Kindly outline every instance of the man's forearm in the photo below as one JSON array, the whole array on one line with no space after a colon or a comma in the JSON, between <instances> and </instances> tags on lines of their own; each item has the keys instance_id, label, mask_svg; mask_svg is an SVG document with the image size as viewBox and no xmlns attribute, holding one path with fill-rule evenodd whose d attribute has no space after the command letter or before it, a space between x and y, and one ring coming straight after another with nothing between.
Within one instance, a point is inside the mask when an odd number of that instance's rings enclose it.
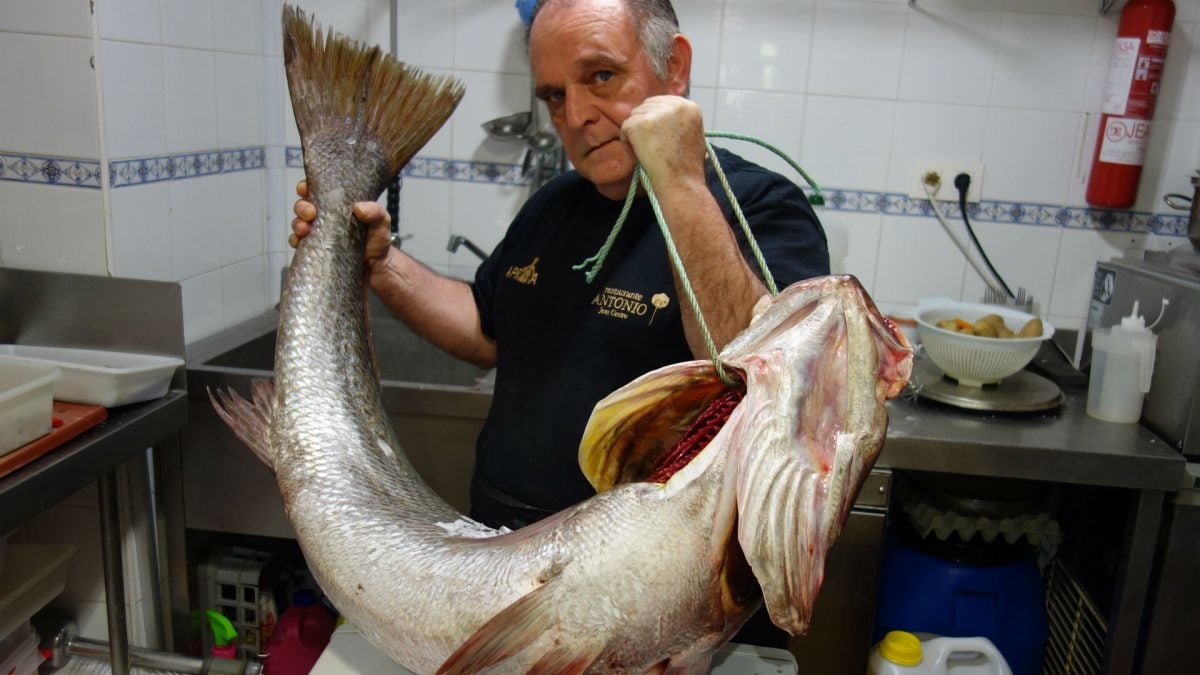
<instances>
[{"instance_id":1,"label":"man's forearm","mask_svg":"<svg viewBox=\"0 0 1200 675\"><path fill-rule=\"evenodd\" d=\"M482 368L494 367L496 359L495 344L481 330L478 312L469 286L465 282L440 275L398 250L392 248L385 259L374 266L368 276L369 285L387 308L419 335L448 353Z\"/></svg>"},{"instance_id":2,"label":"man's forearm","mask_svg":"<svg viewBox=\"0 0 1200 675\"><path fill-rule=\"evenodd\" d=\"M744 258L736 240L719 206L705 184L665 184L654 189L711 336L718 350L722 348L749 324L755 304L768 291ZM676 281L685 333L690 348L696 358L707 359L711 357L693 310L688 302L676 271Z\"/></svg>"}]
</instances>

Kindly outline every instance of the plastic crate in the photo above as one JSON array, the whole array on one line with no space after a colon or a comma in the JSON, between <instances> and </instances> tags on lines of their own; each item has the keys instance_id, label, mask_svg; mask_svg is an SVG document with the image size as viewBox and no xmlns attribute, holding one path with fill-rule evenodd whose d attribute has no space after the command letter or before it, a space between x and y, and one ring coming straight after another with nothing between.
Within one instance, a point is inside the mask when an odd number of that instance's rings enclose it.
<instances>
[{"instance_id":1,"label":"plastic crate","mask_svg":"<svg viewBox=\"0 0 1200 675\"><path fill-rule=\"evenodd\" d=\"M201 583L201 610L216 610L228 618L238 632L237 647L239 656L256 656L266 641L263 631L272 627L276 619L263 596L260 586L264 569L271 559L271 554L252 548L215 548L207 560L199 566L198 577ZM204 653L209 653L213 645L211 632L206 625L202 631Z\"/></svg>"},{"instance_id":2,"label":"plastic crate","mask_svg":"<svg viewBox=\"0 0 1200 675\"><path fill-rule=\"evenodd\" d=\"M53 400L52 390L54 382L61 377L61 371L53 365L0 356L0 457L50 432L52 420Z\"/></svg>"}]
</instances>

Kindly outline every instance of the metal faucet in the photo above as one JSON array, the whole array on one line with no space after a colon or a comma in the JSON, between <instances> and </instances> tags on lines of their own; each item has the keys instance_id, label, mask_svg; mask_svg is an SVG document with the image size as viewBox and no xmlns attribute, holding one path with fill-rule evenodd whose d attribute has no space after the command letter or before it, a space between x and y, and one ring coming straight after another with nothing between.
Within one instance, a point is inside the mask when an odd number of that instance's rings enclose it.
<instances>
[{"instance_id":1,"label":"metal faucet","mask_svg":"<svg viewBox=\"0 0 1200 675\"><path fill-rule=\"evenodd\" d=\"M482 260L486 260L488 256L484 251L464 236L458 235L451 235L447 246L447 250L452 253L457 251L460 246L464 246L470 251Z\"/></svg>"}]
</instances>

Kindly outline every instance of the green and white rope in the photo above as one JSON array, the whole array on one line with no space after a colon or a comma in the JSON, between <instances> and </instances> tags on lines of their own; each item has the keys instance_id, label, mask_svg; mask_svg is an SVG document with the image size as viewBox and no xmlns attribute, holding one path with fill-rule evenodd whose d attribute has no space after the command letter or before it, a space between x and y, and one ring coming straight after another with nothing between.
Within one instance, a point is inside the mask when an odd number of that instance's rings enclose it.
<instances>
[{"instance_id":1,"label":"green and white rope","mask_svg":"<svg viewBox=\"0 0 1200 675\"><path fill-rule=\"evenodd\" d=\"M639 165L635 168L624 204L610 233L597 253L572 268L576 271L584 271L587 282L592 284L601 269L628 216L640 185L645 191L661 231L672 263L696 320L718 376L728 385L733 386L737 383L726 372L719 358L719 353L703 315L682 261L662 213L659 201L644 170ZM706 141L707 154L722 187L763 275L764 281L772 296L778 295L778 290L764 257L718 160L714 148ZM780 149L762 140L742 134L710 131L705 136L747 141L764 147L781 157L804 178L813 189L813 193L809 198L810 204L819 205L825 203L820 188L803 169Z\"/></svg>"}]
</instances>

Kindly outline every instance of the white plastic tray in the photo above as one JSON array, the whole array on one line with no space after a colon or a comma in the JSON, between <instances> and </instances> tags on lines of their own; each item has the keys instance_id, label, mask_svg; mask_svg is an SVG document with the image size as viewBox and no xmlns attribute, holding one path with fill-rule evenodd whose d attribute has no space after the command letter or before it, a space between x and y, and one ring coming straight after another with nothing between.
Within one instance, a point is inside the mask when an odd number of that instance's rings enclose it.
<instances>
[{"instance_id":1,"label":"white plastic tray","mask_svg":"<svg viewBox=\"0 0 1200 675\"><path fill-rule=\"evenodd\" d=\"M52 364L28 361L0 356L0 457L48 433L51 429L53 406L52 385L61 375L61 371Z\"/></svg>"},{"instance_id":2,"label":"white plastic tray","mask_svg":"<svg viewBox=\"0 0 1200 675\"><path fill-rule=\"evenodd\" d=\"M68 544L42 543L9 543L4 571L0 581L0 635L7 635L43 608L65 588L68 561L75 551L74 547Z\"/></svg>"},{"instance_id":3,"label":"white plastic tray","mask_svg":"<svg viewBox=\"0 0 1200 675\"><path fill-rule=\"evenodd\" d=\"M0 354L35 362L53 364L62 370L62 377L54 384L53 395L55 400L110 407L151 400L165 395L175 370L185 362L180 358L112 351L4 344L0 346Z\"/></svg>"}]
</instances>

